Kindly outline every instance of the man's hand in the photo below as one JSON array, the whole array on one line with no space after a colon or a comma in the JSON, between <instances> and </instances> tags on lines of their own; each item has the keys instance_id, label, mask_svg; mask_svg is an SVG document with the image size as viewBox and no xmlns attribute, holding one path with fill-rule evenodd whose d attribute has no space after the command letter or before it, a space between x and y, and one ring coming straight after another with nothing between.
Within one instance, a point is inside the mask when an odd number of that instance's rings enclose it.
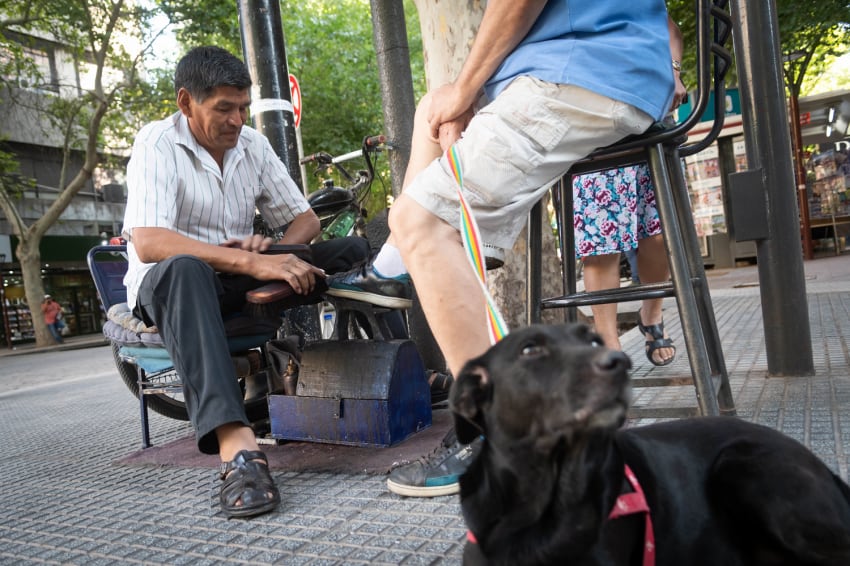
<instances>
[{"instance_id":1,"label":"man's hand","mask_svg":"<svg viewBox=\"0 0 850 566\"><path fill-rule=\"evenodd\" d=\"M459 138L468 125L474 114L473 108L471 107L456 119L441 124L438 129L439 133L438 139L431 140L439 144L443 152L447 151Z\"/></svg>"},{"instance_id":2,"label":"man's hand","mask_svg":"<svg viewBox=\"0 0 850 566\"><path fill-rule=\"evenodd\" d=\"M684 101L687 98L688 94L687 90L680 77L680 72L674 70L674 81L675 87L673 100L671 106L671 110L678 108Z\"/></svg>"},{"instance_id":3,"label":"man's hand","mask_svg":"<svg viewBox=\"0 0 850 566\"><path fill-rule=\"evenodd\" d=\"M435 141L439 141L444 151L447 146L443 146L444 142L440 128L444 125L448 125L447 137L456 136L448 143L449 147L458 138L469 122L473 114L473 105L477 98L478 92L466 92L454 83L450 83L440 87L431 93L432 98L427 117L430 128L430 136Z\"/></svg>"},{"instance_id":4,"label":"man's hand","mask_svg":"<svg viewBox=\"0 0 850 566\"><path fill-rule=\"evenodd\" d=\"M265 251L274 243L274 239L256 234L242 240L232 238L222 243L221 246L225 247L241 249L246 251L255 252L261 252Z\"/></svg>"},{"instance_id":5,"label":"man's hand","mask_svg":"<svg viewBox=\"0 0 850 566\"><path fill-rule=\"evenodd\" d=\"M282 280L287 282L297 294L306 295L313 291L317 277L324 278L326 275L324 271L302 260L293 254L274 254L272 255L257 255L254 268L250 271L252 276L260 280ZM258 235L254 235L243 240L230 239L222 243L222 247L234 248L256 253L266 251L275 240Z\"/></svg>"},{"instance_id":6,"label":"man's hand","mask_svg":"<svg viewBox=\"0 0 850 566\"><path fill-rule=\"evenodd\" d=\"M306 295L313 291L318 278L324 279L326 275L322 269L302 260L293 254L271 254L267 255L258 255L255 262L255 267L251 273L256 279L269 281L280 280L286 281L297 294Z\"/></svg>"}]
</instances>

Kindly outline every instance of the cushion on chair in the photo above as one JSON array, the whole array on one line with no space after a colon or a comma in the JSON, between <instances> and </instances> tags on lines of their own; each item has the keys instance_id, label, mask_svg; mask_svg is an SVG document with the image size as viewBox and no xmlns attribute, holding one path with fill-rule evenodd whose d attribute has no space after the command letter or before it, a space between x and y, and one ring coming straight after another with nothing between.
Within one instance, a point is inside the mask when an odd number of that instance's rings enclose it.
<instances>
[{"instance_id":1,"label":"cushion on chair","mask_svg":"<svg viewBox=\"0 0 850 566\"><path fill-rule=\"evenodd\" d=\"M126 303L119 303L110 308L107 313L108 319L103 328L104 335L112 342L120 346L119 355L142 367L146 372L151 373L171 368L172 364L161 337L155 326L148 326L141 320L135 317ZM228 348L230 353L236 353L259 347L272 338L280 322L267 318L257 318L237 316L225 322L225 327L228 333Z\"/></svg>"}]
</instances>

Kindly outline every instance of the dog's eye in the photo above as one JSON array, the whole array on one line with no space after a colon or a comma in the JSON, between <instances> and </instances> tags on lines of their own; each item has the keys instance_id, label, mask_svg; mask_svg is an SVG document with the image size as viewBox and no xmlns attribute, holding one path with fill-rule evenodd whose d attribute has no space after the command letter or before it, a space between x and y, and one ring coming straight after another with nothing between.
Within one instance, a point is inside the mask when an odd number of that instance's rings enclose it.
<instances>
[{"instance_id":1,"label":"dog's eye","mask_svg":"<svg viewBox=\"0 0 850 566\"><path fill-rule=\"evenodd\" d=\"M538 344L530 343L523 346L521 350L521 355L525 357L536 357L542 355L546 350Z\"/></svg>"},{"instance_id":2,"label":"dog's eye","mask_svg":"<svg viewBox=\"0 0 850 566\"><path fill-rule=\"evenodd\" d=\"M591 338L590 345L593 347L601 347L605 346L601 338L595 336Z\"/></svg>"}]
</instances>

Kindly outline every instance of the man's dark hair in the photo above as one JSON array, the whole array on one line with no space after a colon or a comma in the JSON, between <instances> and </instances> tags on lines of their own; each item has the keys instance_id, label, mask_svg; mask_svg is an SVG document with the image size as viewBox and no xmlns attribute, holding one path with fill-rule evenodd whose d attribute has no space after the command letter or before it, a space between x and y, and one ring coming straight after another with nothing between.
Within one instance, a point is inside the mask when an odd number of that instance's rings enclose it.
<instances>
[{"instance_id":1,"label":"man's dark hair","mask_svg":"<svg viewBox=\"0 0 850 566\"><path fill-rule=\"evenodd\" d=\"M246 65L238 58L226 50L215 46L203 46L190 49L177 64L174 80L176 93L184 87L198 103L203 102L217 87L228 86L244 89L251 87L252 81Z\"/></svg>"}]
</instances>

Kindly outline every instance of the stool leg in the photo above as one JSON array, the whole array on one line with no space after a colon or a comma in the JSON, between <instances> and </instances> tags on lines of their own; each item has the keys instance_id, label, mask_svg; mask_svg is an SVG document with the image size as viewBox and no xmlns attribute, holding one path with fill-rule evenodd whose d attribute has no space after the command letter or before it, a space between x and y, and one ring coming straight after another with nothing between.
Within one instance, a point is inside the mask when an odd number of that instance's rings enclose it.
<instances>
[{"instance_id":1,"label":"stool leg","mask_svg":"<svg viewBox=\"0 0 850 566\"><path fill-rule=\"evenodd\" d=\"M563 176L550 190L553 206L556 216L556 225L558 233L558 243L562 266L562 290L564 295L574 295L577 290L577 281L575 247L575 236L573 222L573 212L572 175L568 173ZM577 322L578 318L577 307L566 307L565 312L565 322Z\"/></svg>"},{"instance_id":2,"label":"stool leg","mask_svg":"<svg viewBox=\"0 0 850 566\"><path fill-rule=\"evenodd\" d=\"M718 402L721 413L725 415L735 415L735 409L720 339L701 254L695 230L685 229L682 235L690 272L693 279L697 302L700 312L700 318L713 375L720 375L720 385L718 391ZM692 214L687 187L677 148L673 148L666 155L670 176L672 182L674 207L679 213L679 218L691 218Z\"/></svg>"},{"instance_id":3,"label":"stool leg","mask_svg":"<svg viewBox=\"0 0 850 566\"><path fill-rule=\"evenodd\" d=\"M685 341L701 415L720 415L716 393L713 383L705 339L700 322L699 310L688 266L681 225L673 200L673 193L663 145L659 144L647 148L650 168L655 189L655 194L665 242L669 256L670 268Z\"/></svg>"},{"instance_id":4,"label":"stool leg","mask_svg":"<svg viewBox=\"0 0 850 566\"><path fill-rule=\"evenodd\" d=\"M526 288L527 294L526 298L527 306L526 311L528 324L540 323L542 319L541 307L542 291L542 236L543 224L541 220L542 210L542 205L539 200L530 210L527 225L527 259Z\"/></svg>"},{"instance_id":5,"label":"stool leg","mask_svg":"<svg viewBox=\"0 0 850 566\"><path fill-rule=\"evenodd\" d=\"M148 416L147 406L147 402L144 391L145 372L141 367L137 366L137 371L139 394L142 435L142 448L145 449L151 447Z\"/></svg>"}]
</instances>

